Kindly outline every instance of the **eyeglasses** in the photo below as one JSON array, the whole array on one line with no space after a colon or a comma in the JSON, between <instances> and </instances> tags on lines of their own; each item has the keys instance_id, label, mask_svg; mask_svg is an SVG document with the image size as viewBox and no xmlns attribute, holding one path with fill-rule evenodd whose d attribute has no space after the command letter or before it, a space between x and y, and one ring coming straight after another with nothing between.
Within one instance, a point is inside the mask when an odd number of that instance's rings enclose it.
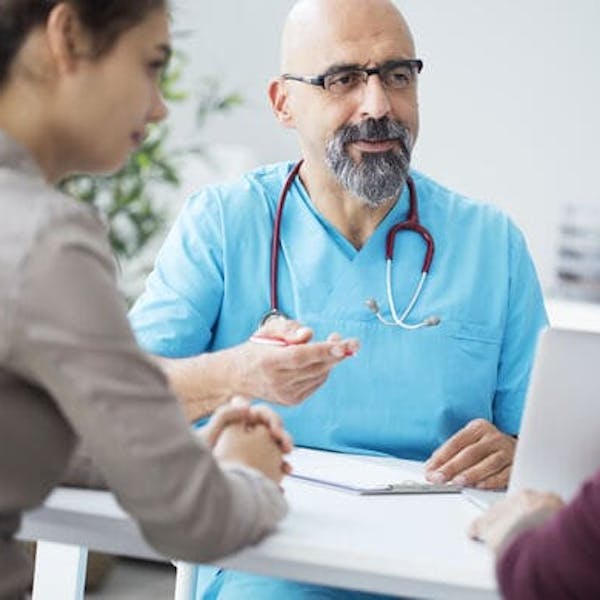
<instances>
[{"instance_id":1,"label":"eyeglasses","mask_svg":"<svg viewBox=\"0 0 600 600\"><path fill-rule=\"evenodd\" d=\"M320 87L335 95L343 95L355 90L360 84L366 84L370 75L378 75L383 85L388 88L395 90L407 89L415 83L417 76L423 68L423 61L418 59L409 59L388 62L378 67L369 68L355 67L346 67L336 68L330 72L317 76L299 76L286 73L282 75L282 79L297 81Z\"/></svg>"}]
</instances>

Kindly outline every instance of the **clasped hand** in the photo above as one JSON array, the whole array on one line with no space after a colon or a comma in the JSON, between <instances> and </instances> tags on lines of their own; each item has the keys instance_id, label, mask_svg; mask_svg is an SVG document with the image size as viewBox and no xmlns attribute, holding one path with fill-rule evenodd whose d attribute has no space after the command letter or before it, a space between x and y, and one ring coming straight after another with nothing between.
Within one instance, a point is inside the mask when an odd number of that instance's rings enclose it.
<instances>
[{"instance_id":1,"label":"clasped hand","mask_svg":"<svg viewBox=\"0 0 600 600\"><path fill-rule=\"evenodd\" d=\"M222 462L235 462L254 468L276 483L280 483L284 475L291 471L290 465L283 457L293 449L292 439L283 427L281 419L274 411L263 405L251 406L245 399L235 398L217 409L207 424L198 431L198 435L212 449L215 456Z\"/></svg>"}]
</instances>

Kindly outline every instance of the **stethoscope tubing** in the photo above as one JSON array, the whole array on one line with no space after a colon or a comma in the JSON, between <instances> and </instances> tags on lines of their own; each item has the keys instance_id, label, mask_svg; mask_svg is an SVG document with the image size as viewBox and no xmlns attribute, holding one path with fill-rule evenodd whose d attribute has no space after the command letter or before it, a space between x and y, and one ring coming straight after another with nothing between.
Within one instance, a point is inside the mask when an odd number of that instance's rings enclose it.
<instances>
[{"instance_id":1,"label":"stethoscope tubing","mask_svg":"<svg viewBox=\"0 0 600 600\"><path fill-rule=\"evenodd\" d=\"M436 325L441 321L438 317L429 317L420 323L410 324L405 322L420 296L426 279L429 273L435 252L435 245L432 235L419 221L417 196L415 184L411 177L407 177L407 182L409 193L409 212L406 220L397 223L390 228L386 237L385 255L386 259L386 287L388 303L393 321L386 320L381 314L375 300L370 299L367 303L380 321L387 325L396 325L406 329L416 329L427 326ZM421 236L427 246L421 270L421 276L413 294L407 306L399 317L392 294L392 277L391 272L393 259L395 236L402 231L412 231ZM277 289L278 281L278 262L282 220L284 205L292 185L299 173L304 161L300 159L289 173L285 181L280 194L275 215L271 243L270 266L270 309L262 319L261 324L273 316L286 316L279 310Z\"/></svg>"}]
</instances>

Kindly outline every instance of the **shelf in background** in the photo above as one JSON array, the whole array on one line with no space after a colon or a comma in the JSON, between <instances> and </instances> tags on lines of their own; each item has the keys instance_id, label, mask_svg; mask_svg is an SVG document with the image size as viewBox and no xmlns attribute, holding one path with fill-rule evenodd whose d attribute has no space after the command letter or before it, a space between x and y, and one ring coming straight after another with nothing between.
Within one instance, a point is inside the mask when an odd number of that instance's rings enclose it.
<instances>
[{"instance_id":1,"label":"shelf in background","mask_svg":"<svg viewBox=\"0 0 600 600\"><path fill-rule=\"evenodd\" d=\"M600 332L600 303L583 302L554 298L546 298L546 307L551 325L555 327L565 328L583 331Z\"/></svg>"}]
</instances>

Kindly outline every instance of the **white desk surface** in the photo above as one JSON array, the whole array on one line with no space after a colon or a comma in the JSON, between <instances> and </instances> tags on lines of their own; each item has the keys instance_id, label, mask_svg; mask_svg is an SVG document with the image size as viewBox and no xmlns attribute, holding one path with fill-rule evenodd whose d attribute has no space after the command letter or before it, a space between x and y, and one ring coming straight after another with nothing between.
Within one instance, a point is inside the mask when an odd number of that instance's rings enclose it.
<instances>
[{"instance_id":1,"label":"white desk surface","mask_svg":"<svg viewBox=\"0 0 600 600\"><path fill-rule=\"evenodd\" d=\"M459 494L406 495L365 497L351 495L288 479L284 485L291 508L290 513L272 536L217 563L222 566L263 574L324 584L420 598L469 599L497 598L492 556L484 546L468 539L465 529L481 511ZM51 495L43 507L26 514L20 536L26 539L40 539L144 558L156 558L157 554L144 542L136 527L118 506L109 492L60 488Z\"/></svg>"},{"instance_id":2,"label":"white desk surface","mask_svg":"<svg viewBox=\"0 0 600 600\"><path fill-rule=\"evenodd\" d=\"M465 532L470 522L480 511L459 495L357 497L288 480L284 486L292 509L276 533L259 544L220 561L220 565L263 574L406 596L468 600L472 598L497 598L492 557L484 547L468 539ZM110 493L72 489L58 489L42 507L25 516L20 536L26 539L37 539L143 558L161 558L144 541L135 525L118 506ZM546 303L551 325L600 333L600 305L549 298Z\"/></svg>"}]
</instances>

